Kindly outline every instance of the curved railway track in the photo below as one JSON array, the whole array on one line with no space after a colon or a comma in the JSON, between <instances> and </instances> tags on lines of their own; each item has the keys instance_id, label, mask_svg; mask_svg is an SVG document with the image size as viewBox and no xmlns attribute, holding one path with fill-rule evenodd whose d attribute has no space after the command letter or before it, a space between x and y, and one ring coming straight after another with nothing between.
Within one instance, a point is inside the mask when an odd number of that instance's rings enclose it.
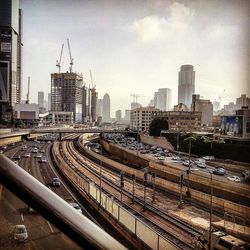
<instances>
[{"instance_id":1,"label":"curved railway track","mask_svg":"<svg viewBox=\"0 0 250 250\"><path fill-rule=\"evenodd\" d=\"M134 204L132 206L132 184L130 179L126 177L124 180L124 188L122 192L124 206L142 220L151 225L154 229L156 231L173 242L181 249L194 249L193 241L196 236L201 234L202 232L194 228L190 225L180 220L173 216L166 214L149 203L146 204L146 210L143 209L144 202L143 197L143 191L141 186L138 186ZM85 157L79 154L72 143L65 142L60 144L59 148L62 159L80 176L87 176L98 185L100 180L100 167ZM102 190L110 193L118 199L120 198L120 177L118 173L102 167Z\"/></svg>"}]
</instances>

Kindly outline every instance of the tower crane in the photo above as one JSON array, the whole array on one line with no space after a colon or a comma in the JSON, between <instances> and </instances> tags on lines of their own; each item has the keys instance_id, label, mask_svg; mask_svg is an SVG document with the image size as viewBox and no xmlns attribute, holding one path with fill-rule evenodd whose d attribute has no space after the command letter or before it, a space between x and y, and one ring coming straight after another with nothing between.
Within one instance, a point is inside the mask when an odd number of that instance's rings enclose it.
<instances>
[{"instance_id":1,"label":"tower crane","mask_svg":"<svg viewBox=\"0 0 250 250\"><path fill-rule=\"evenodd\" d=\"M59 60L57 60L56 66L58 67L58 71L60 74L61 66L61 62L62 56L64 45L65 44L62 44L60 56Z\"/></svg>"},{"instance_id":2,"label":"tower crane","mask_svg":"<svg viewBox=\"0 0 250 250\"><path fill-rule=\"evenodd\" d=\"M133 94L129 95L133 97L133 102L136 103L137 103L138 99L138 97L143 97L143 95L135 94Z\"/></svg>"},{"instance_id":3,"label":"tower crane","mask_svg":"<svg viewBox=\"0 0 250 250\"><path fill-rule=\"evenodd\" d=\"M26 98L26 104L29 104L29 99L30 85L30 75L28 78L28 88L26 96L27 100Z\"/></svg>"},{"instance_id":4,"label":"tower crane","mask_svg":"<svg viewBox=\"0 0 250 250\"><path fill-rule=\"evenodd\" d=\"M67 39L68 48L69 52L70 60L70 65L69 70L71 74L73 67L73 59L71 55L71 53L69 39Z\"/></svg>"}]
</instances>

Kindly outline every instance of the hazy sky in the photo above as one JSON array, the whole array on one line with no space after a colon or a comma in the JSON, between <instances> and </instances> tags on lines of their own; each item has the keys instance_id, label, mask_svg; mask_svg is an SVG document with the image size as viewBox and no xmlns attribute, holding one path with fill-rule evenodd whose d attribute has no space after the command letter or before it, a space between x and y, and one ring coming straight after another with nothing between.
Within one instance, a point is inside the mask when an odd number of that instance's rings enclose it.
<instances>
[{"instance_id":1,"label":"hazy sky","mask_svg":"<svg viewBox=\"0 0 250 250\"><path fill-rule=\"evenodd\" d=\"M94 82L101 99L106 92L110 95L112 116L114 116L114 111L120 109L129 109L133 93L144 95L138 99L142 105L147 105L155 92L160 88L172 88L172 105L177 104L178 76L179 67L183 64L192 64L196 72L196 93L213 102L225 90L222 100L222 104L232 101L243 93L250 95L250 19L250 0L208 0L181 1L159 0L90 0L20 0L20 6L23 10L24 19L23 26L24 43L23 98L26 98L28 76L31 76L31 102L37 102L37 91L44 91L47 100L47 94L50 90L50 72L57 72L56 61L59 57L62 43L64 43L64 51L62 61L62 71L68 70L69 64L69 55L67 45L67 38L70 38L71 52L74 59L73 71L82 72L87 86L90 81L89 72L91 68Z\"/></svg>"}]
</instances>

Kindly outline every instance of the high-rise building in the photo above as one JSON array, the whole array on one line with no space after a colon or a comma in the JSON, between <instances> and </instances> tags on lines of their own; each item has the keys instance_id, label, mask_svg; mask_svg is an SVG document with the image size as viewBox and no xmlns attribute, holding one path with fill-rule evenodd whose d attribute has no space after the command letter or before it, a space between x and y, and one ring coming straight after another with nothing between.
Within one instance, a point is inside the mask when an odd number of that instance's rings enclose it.
<instances>
[{"instance_id":1,"label":"high-rise building","mask_svg":"<svg viewBox=\"0 0 250 250\"><path fill-rule=\"evenodd\" d=\"M44 104L44 92L40 91L38 93L38 102L39 108L44 108L45 107Z\"/></svg>"},{"instance_id":2,"label":"high-rise building","mask_svg":"<svg viewBox=\"0 0 250 250\"><path fill-rule=\"evenodd\" d=\"M92 88L91 91L91 118L92 122L96 122L97 120L97 107L98 93L97 93L95 88Z\"/></svg>"},{"instance_id":3,"label":"high-rise building","mask_svg":"<svg viewBox=\"0 0 250 250\"><path fill-rule=\"evenodd\" d=\"M237 98L236 101L236 109L240 109L245 106L245 107L249 107L250 109L250 98L247 97L246 94L242 94L241 97Z\"/></svg>"},{"instance_id":4,"label":"high-rise building","mask_svg":"<svg viewBox=\"0 0 250 250\"><path fill-rule=\"evenodd\" d=\"M116 114L116 121L121 121L122 117L122 111L121 110L117 110L115 114Z\"/></svg>"},{"instance_id":5,"label":"high-rise building","mask_svg":"<svg viewBox=\"0 0 250 250\"><path fill-rule=\"evenodd\" d=\"M103 98L103 122L110 122L111 118L110 115L110 96L106 93Z\"/></svg>"},{"instance_id":6,"label":"high-rise building","mask_svg":"<svg viewBox=\"0 0 250 250\"><path fill-rule=\"evenodd\" d=\"M192 103L192 95L194 94L195 90L195 72L192 65L182 65L180 69L179 75L178 90L178 103L182 103L190 107Z\"/></svg>"},{"instance_id":7,"label":"high-rise building","mask_svg":"<svg viewBox=\"0 0 250 250\"><path fill-rule=\"evenodd\" d=\"M19 9L19 0L1 0L0 3L0 120L6 122L10 122L12 117L13 111L16 103L20 103L21 99L21 89L22 55L22 13Z\"/></svg>"},{"instance_id":8,"label":"high-rise building","mask_svg":"<svg viewBox=\"0 0 250 250\"><path fill-rule=\"evenodd\" d=\"M205 125L210 126L212 125L213 113L213 105L210 100L208 100L200 99L200 95L195 95L195 93L192 97L192 101L191 110L193 112L200 112L202 113L201 120L201 125Z\"/></svg>"},{"instance_id":9,"label":"high-rise building","mask_svg":"<svg viewBox=\"0 0 250 250\"><path fill-rule=\"evenodd\" d=\"M125 114L123 120L125 121L123 122L129 123L130 121L130 114L131 110L125 110Z\"/></svg>"},{"instance_id":10,"label":"high-rise building","mask_svg":"<svg viewBox=\"0 0 250 250\"><path fill-rule=\"evenodd\" d=\"M97 116L99 117L103 117L103 99L98 99L97 102Z\"/></svg>"},{"instance_id":11,"label":"high-rise building","mask_svg":"<svg viewBox=\"0 0 250 250\"><path fill-rule=\"evenodd\" d=\"M136 109L142 107L140 103L136 102L132 102L131 105L131 110Z\"/></svg>"},{"instance_id":12,"label":"high-rise building","mask_svg":"<svg viewBox=\"0 0 250 250\"><path fill-rule=\"evenodd\" d=\"M73 112L74 118L74 122L82 122L82 118L83 88L82 90L83 81L82 76L75 73L65 72L67 73L52 73L51 76L51 111L69 112Z\"/></svg>"},{"instance_id":13,"label":"high-rise building","mask_svg":"<svg viewBox=\"0 0 250 250\"><path fill-rule=\"evenodd\" d=\"M160 88L156 93L155 91L154 102L154 107L162 111L169 111L171 108L171 89L167 88Z\"/></svg>"},{"instance_id":14,"label":"high-rise building","mask_svg":"<svg viewBox=\"0 0 250 250\"><path fill-rule=\"evenodd\" d=\"M51 93L48 93L48 111L51 111Z\"/></svg>"}]
</instances>

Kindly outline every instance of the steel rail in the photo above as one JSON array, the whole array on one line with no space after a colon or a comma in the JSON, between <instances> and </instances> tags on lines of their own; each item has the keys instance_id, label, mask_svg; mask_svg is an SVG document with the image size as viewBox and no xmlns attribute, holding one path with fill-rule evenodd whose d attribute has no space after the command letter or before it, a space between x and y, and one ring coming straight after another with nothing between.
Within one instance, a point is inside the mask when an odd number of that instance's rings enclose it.
<instances>
[{"instance_id":1,"label":"steel rail","mask_svg":"<svg viewBox=\"0 0 250 250\"><path fill-rule=\"evenodd\" d=\"M194 247L181 239L176 237L177 236L161 228L160 227L137 211L133 211L137 214L142 218L142 217L146 220L152 225L154 226L154 230L159 232L163 237L163 235L171 241L176 245L182 249L185 249L192 248ZM190 225L185 223L181 221L177 221L175 217L171 217L165 214L163 217L160 213L156 213L156 209L150 209L148 202L147 205L147 209L150 210L155 213L160 217L166 220L175 225L179 228L185 231L185 230L193 236L197 236L197 234L200 235L200 231L198 234L195 230L194 231ZM68 145L67 146L68 150L70 153L79 164L85 168L90 172L96 176L99 177L99 172L93 169L79 159L79 158L75 156L73 152L70 152ZM118 191L120 191L120 189L119 185L115 182L104 176L103 177L102 176L103 180L104 181L113 188ZM82 174L80 170L75 167L73 163L69 160L68 160L66 155L61 155L64 160L67 159L66 162L77 174ZM143 206L144 203L143 200L138 197L135 197L135 201L139 204ZM132 199L131 195L128 191L124 190L123 191L124 195L125 195ZM60 153L62 154L63 152L62 148L61 147ZM128 208L132 211L134 209Z\"/></svg>"}]
</instances>

